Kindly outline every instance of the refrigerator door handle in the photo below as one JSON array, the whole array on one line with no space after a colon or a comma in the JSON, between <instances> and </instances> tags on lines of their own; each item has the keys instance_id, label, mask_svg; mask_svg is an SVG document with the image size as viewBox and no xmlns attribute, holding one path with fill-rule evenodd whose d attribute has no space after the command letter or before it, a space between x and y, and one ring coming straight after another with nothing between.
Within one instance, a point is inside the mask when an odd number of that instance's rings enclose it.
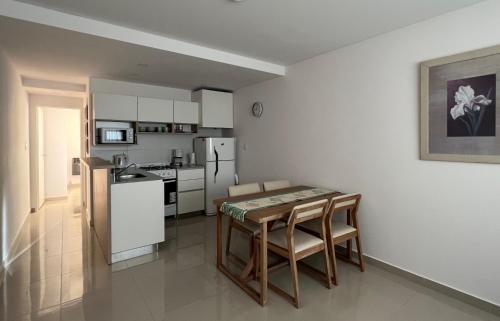
<instances>
[{"instance_id":1,"label":"refrigerator door handle","mask_svg":"<svg viewBox=\"0 0 500 321\"><path fill-rule=\"evenodd\" d=\"M217 150L216 150L214 146L214 151L216 159L215 162L215 167L214 180L214 184L216 184L216 177L218 173L219 164L218 161L219 163L219 158Z\"/></svg>"}]
</instances>

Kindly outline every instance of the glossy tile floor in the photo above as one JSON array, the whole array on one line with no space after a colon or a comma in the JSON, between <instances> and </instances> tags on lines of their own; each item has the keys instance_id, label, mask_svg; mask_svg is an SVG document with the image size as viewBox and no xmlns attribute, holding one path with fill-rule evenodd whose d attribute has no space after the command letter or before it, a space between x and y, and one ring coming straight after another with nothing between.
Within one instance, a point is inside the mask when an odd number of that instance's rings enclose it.
<instances>
[{"instance_id":1,"label":"glossy tile floor","mask_svg":"<svg viewBox=\"0 0 500 321\"><path fill-rule=\"evenodd\" d=\"M33 243L35 244L10 264L0 295L0 320L69 320L74 321L107 320L133 321L192 320L339 320L345 321L354 320L454 320L500 320L500 318L368 264L366 273L361 273L354 267L339 263L340 285L330 290L303 274L299 275L303 306L299 311L271 291L267 307L261 307L215 269L215 219L203 217L185 219L167 227L167 234L171 239L161 246L159 253L119 263L110 267L106 264L95 238L86 226L79 211L79 191L75 188L67 201L48 202L40 212L31 216L19 247L19 251ZM269 276L272 281L290 289L290 278L287 268Z\"/></svg>"}]
</instances>

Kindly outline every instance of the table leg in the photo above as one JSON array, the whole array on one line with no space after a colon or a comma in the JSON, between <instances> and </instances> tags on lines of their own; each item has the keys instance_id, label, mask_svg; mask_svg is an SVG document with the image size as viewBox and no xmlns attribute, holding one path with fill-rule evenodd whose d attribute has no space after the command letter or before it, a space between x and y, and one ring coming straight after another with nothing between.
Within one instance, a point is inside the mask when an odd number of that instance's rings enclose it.
<instances>
[{"instance_id":1,"label":"table leg","mask_svg":"<svg viewBox=\"0 0 500 321\"><path fill-rule=\"evenodd\" d=\"M264 306L267 302L268 294L268 281L267 260L268 256L267 249L267 223L260 223L260 235L261 239L260 246L260 261L259 259L260 267L260 304Z\"/></svg>"},{"instance_id":2,"label":"table leg","mask_svg":"<svg viewBox=\"0 0 500 321\"><path fill-rule=\"evenodd\" d=\"M216 255L217 261L217 267L220 268L222 264L222 214L219 209L218 207L217 210L217 224L216 222L217 230L216 234L217 240L217 251Z\"/></svg>"}]
</instances>

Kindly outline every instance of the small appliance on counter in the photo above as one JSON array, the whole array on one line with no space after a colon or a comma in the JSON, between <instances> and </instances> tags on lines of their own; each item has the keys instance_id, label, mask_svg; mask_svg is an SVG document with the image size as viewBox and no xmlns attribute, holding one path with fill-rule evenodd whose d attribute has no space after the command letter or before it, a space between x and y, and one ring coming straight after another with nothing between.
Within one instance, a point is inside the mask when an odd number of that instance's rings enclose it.
<instances>
[{"instance_id":1,"label":"small appliance on counter","mask_svg":"<svg viewBox=\"0 0 500 321\"><path fill-rule=\"evenodd\" d=\"M173 152L172 153L171 166L174 167L182 167L183 165L183 153L182 149L175 149L171 151Z\"/></svg>"},{"instance_id":2,"label":"small appliance on counter","mask_svg":"<svg viewBox=\"0 0 500 321\"><path fill-rule=\"evenodd\" d=\"M188 161L190 166L195 166L196 164L196 155L193 151L192 153L188 154L189 161Z\"/></svg>"},{"instance_id":3,"label":"small appliance on counter","mask_svg":"<svg viewBox=\"0 0 500 321\"><path fill-rule=\"evenodd\" d=\"M116 168L123 168L127 166L128 164L128 155L127 155L124 153L120 154L117 154L113 155L113 162Z\"/></svg>"}]
</instances>

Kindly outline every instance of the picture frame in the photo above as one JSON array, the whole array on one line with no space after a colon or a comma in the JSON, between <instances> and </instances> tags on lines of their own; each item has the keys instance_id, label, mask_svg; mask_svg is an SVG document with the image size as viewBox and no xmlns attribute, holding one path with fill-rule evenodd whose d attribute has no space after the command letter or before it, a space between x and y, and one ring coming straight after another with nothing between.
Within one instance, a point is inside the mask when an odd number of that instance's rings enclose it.
<instances>
[{"instance_id":1,"label":"picture frame","mask_svg":"<svg viewBox=\"0 0 500 321\"><path fill-rule=\"evenodd\" d=\"M500 105L497 98L500 91L500 46L486 48L421 62L420 71L420 159L425 160L500 164Z\"/></svg>"}]
</instances>

